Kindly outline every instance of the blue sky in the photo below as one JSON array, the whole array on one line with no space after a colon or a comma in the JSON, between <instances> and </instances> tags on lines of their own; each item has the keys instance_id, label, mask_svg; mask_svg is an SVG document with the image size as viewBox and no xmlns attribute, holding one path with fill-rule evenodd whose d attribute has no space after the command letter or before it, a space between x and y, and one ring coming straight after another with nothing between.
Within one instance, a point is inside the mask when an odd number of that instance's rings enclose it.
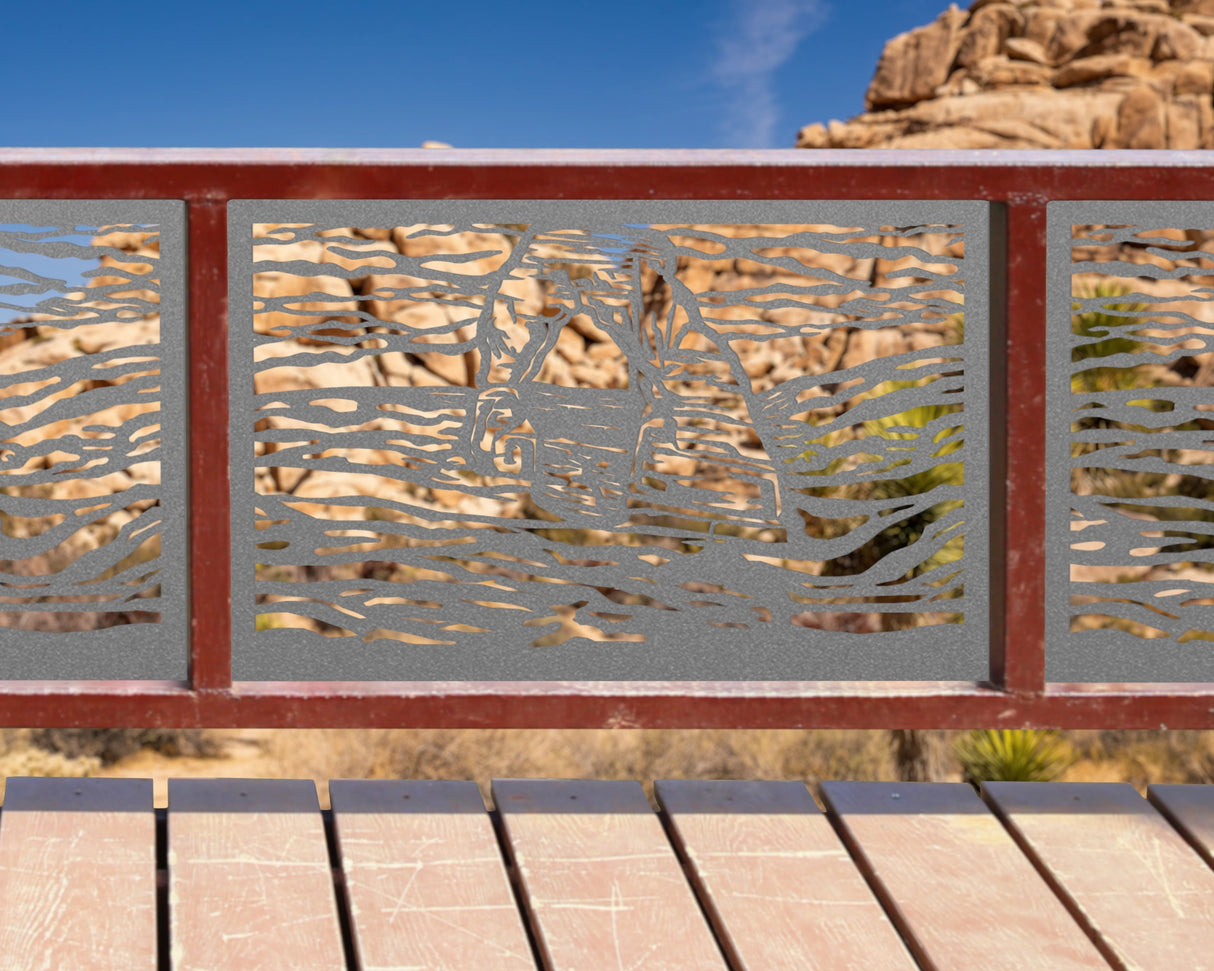
<instances>
[{"instance_id":1,"label":"blue sky","mask_svg":"<svg viewBox=\"0 0 1214 971\"><path fill-rule=\"evenodd\" d=\"M429 139L464 148L788 148L803 124L857 115L883 43L897 33L933 21L948 0L621 0L609 3L482 0L324 0L99 4L92 0L5 4L5 68L10 93L0 114L0 144L9 146L278 147L416 147Z\"/></svg>"},{"instance_id":2,"label":"blue sky","mask_svg":"<svg viewBox=\"0 0 1214 971\"><path fill-rule=\"evenodd\" d=\"M400 0L294 0L290 5L259 0L98 6L94 0L48 0L4 7L5 67L11 90L0 116L0 145L15 147L417 147L429 139L467 148L789 148L803 124L857 115L884 42L898 33L933 21L947 5L946 0L622 0L611 3ZM15 266L77 286L93 263L0 251L0 266ZM45 295L0 269L0 302L29 308ZM21 311L0 307L0 323Z\"/></svg>"}]
</instances>

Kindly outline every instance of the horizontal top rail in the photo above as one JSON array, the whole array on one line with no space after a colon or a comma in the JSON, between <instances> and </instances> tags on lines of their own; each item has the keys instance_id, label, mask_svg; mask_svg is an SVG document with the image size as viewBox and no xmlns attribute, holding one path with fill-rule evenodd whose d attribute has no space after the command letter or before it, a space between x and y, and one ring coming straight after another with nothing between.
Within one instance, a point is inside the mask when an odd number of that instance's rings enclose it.
<instances>
[{"instance_id":1,"label":"horizontal top rail","mask_svg":"<svg viewBox=\"0 0 1214 971\"><path fill-rule=\"evenodd\" d=\"M1208 151L1060 150L641 150L218 148L0 148L0 190L10 198L81 198L91 193L105 198L174 197L220 202L236 198L721 198L916 199L971 198L1028 204L1065 199L1214 199L1214 172ZM72 171L71 181L63 182L64 168ZM332 181L339 172L350 181ZM394 180L408 173L407 185Z\"/></svg>"},{"instance_id":2,"label":"horizontal top rail","mask_svg":"<svg viewBox=\"0 0 1214 971\"><path fill-rule=\"evenodd\" d=\"M1012 150L978 149L899 150L883 149L570 149L231 147L43 147L4 147L0 149L0 164L140 164L147 165L219 163L225 165L333 164L368 165L512 165L551 168L585 164L654 166L853 167L919 167L962 166L973 169L1094 167L1106 170L1125 167L1206 169L1210 166L1209 150Z\"/></svg>"}]
</instances>

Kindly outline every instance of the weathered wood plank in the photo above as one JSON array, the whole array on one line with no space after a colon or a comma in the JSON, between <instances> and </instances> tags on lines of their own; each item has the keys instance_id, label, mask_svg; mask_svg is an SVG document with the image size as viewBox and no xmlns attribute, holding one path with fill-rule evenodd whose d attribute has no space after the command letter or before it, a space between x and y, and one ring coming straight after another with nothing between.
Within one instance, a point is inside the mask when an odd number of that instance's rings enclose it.
<instances>
[{"instance_id":1,"label":"weathered wood plank","mask_svg":"<svg viewBox=\"0 0 1214 971\"><path fill-rule=\"evenodd\" d=\"M425 968L429 971L463 971L470 968L492 968L504 971L535 971L535 964L493 828L476 783L453 781L394 781L335 780L328 784L340 854L350 902L355 949L363 968Z\"/></svg>"},{"instance_id":2,"label":"weathered wood plank","mask_svg":"<svg viewBox=\"0 0 1214 971\"><path fill-rule=\"evenodd\" d=\"M735 969L787 969L791 971L868 971L872 968L913 970L918 967L833 829L802 782L778 782L660 780L654 788L672 834L690 864L693 882L721 943Z\"/></svg>"},{"instance_id":3,"label":"weathered wood plank","mask_svg":"<svg viewBox=\"0 0 1214 971\"><path fill-rule=\"evenodd\" d=\"M649 971L705 971L727 967L661 825L637 782L572 780L495 780L492 784L493 801L501 814L509 848L517 865L533 927L546 966L553 971L615 971L634 968Z\"/></svg>"},{"instance_id":4,"label":"weathered wood plank","mask_svg":"<svg viewBox=\"0 0 1214 971\"><path fill-rule=\"evenodd\" d=\"M8 778L0 830L0 970L5 971L58 971L77 968L93 971L154 971L157 965L155 823L152 783L145 779L13 778Z\"/></svg>"},{"instance_id":5,"label":"weathered wood plank","mask_svg":"<svg viewBox=\"0 0 1214 971\"><path fill-rule=\"evenodd\" d=\"M983 797L1004 819L1012 833L1054 883L1072 908L1125 967L1146 969L1200 971L1214 970L1214 874L1169 823L1128 783L985 783Z\"/></svg>"},{"instance_id":6,"label":"weathered wood plank","mask_svg":"<svg viewBox=\"0 0 1214 971\"><path fill-rule=\"evenodd\" d=\"M306 780L170 779L169 786L168 841L172 968L179 971L346 971L328 851L314 783Z\"/></svg>"},{"instance_id":7,"label":"weathered wood plank","mask_svg":"<svg viewBox=\"0 0 1214 971\"><path fill-rule=\"evenodd\" d=\"M923 966L941 971L1025 971L1108 968L1105 960L1001 825L969 785L958 783L883 783L823 782L820 789L828 809L840 821L842 837Z\"/></svg>"},{"instance_id":8,"label":"weathered wood plank","mask_svg":"<svg viewBox=\"0 0 1214 971\"><path fill-rule=\"evenodd\" d=\"M1151 802L1185 838L1210 866L1214 868L1214 785L1159 784L1149 786L1147 796Z\"/></svg>"}]
</instances>

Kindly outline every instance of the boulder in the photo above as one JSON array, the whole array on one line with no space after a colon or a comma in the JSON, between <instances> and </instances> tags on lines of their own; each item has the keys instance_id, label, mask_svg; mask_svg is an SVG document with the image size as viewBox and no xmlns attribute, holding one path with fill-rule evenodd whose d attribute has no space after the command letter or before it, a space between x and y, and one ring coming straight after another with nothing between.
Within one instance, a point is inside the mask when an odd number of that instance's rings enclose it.
<instances>
[{"instance_id":1,"label":"boulder","mask_svg":"<svg viewBox=\"0 0 1214 971\"><path fill-rule=\"evenodd\" d=\"M1190 25L1183 22L1170 19L1160 26L1151 56L1156 61L1177 59L1185 60L1199 56L1205 45L1203 34Z\"/></svg>"},{"instance_id":2,"label":"boulder","mask_svg":"<svg viewBox=\"0 0 1214 971\"><path fill-rule=\"evenodd\" d=\"M894 107L910 104L931 96L936 88L946 80L961 43L961 28L968 16L953 4L933 24L899 35L887 44L867 93L865 101L867 108Z\"/></svg>"},{"instance_id":3,"label":"boulder","mask_svg":"<svg viewBox=\"0 0 1214 971\"><path fill-rule=\"evenodd\" d=\"M1150 75L1152 67L1151 60L1120 53L1097 55L1075 59L1055 70L1051 78L1052 86L1059 89L1091 84L1112 77L1145 77Z\"/></svg>"},{"instance_id":4,"label":"boulder","mask_svg":"<svg viewBox=\"0 0 1214 971\"><path fill-rule=\"evenodd\" d=\"M1011 3L989 3L973 12L969 22L966 27L953 64L957 67L967 67L984 59L998 54L1009 39L1018 38L1019 33L1023 31L1025 20L1024 15Z\"/></svg>"},{"instance_id":5,"label":"boulder","mask_svg":"<svg viewBox=\"0 0 1214 971\"><path fill-rule=\"evenodd\" d=\"M1007 57L1016 60L1021 60L1043 65L1048 64L1049 60L1043 45L1038 41L1023 37L1008 37L1004 43L1003 49Z\"/></svg>"},{"instance_id":6,"label":"boulder","mask_svg":"<svg viewBox=\"0 0 1214 971\"><path fill-rule=\"evenodd\" d=\"M1106 148L1139 149L1159 148L1166 146L1167 114L1164 101L1150 84L1142 84L1133 88L1122 100L1117 112L1117 122L1114 136Z\"/></svg>"},{"instance_id":7,"label":"boulder","mask_svg":"<svg viewBox=\"0 0 1214 971\"><path fill-rule=\"evenodd\" d=\"M1170 0L1170 8L1173 13L1179 14L1183 17L1190 15L1196 15L1214 17L1214 0Z\"/></svg>"},{"instance_id":8,"label":"boulder","mask_svg":"<svg viewBox=\"0 0 1214 971\"><path fill-rule=\"evenodd\" d=\"M1176 95L1210 95L1214 88L1214 61L1201 60L1183 63L1173 80L1173 90Z\"/></svg>"},{"instance_id":9,"label":"boulder","mask_svg":"<svg viewBox=\"0 0 1214 971\"><path fill-rule=\"evenodd\" d=\"M1214 88L1214 0L995 0L976 0L965 13L951 7L933 23L895 38L885 46L866 99L868 111L850 120L808 125L798 133L798 148L904 148L924 149L1021 148L1155 148L1198 149L1214 144L1208 107Z\"/></svg>"},{"instance_id":10,"label":"boulder","mask_svg":"<svg viewBox=\"0 0 1214 971\"><path fill-rule=\"evenodd\" d=\"M1183 22L1187 24L1204 37L1208 37L1214 34L1214 16L1192 15L1187 15L1183 17Z\"/></svg>"},{"instance_id":11,"label":"boulder","mask_svg":"<svg viewBox=\"0 0 1214 971\"><path fill-rule=\"evenodd\" d=\"M1043 64L1026 61L1014 61L1005 56L996 56L982 60L972 69L967 78L977 83L980 88L995 89L1014 86L1024 86L1049 85L1052 72L1050 68Z\"/></svg>"}]
</instances>

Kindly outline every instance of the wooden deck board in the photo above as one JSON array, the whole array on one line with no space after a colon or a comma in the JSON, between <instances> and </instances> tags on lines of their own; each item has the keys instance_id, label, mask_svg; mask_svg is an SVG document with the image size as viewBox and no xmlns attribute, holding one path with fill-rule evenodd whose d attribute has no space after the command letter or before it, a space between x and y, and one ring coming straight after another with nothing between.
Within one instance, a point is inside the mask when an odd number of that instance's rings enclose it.
<instances>
[{"instance_id":1,"label":"wooden deck board","mask_svg":"<svg viewBox=\"0 0 1214 971\"><path fill-rule=\"evenodd\" d=\"M572 780L493 780L492 792L520 878L542 956L551 971L611 971L633 968L649 971L725 971L725 962L665 833L638 783Z\"/></svg>"},{"instance_id":2,"label":"wooden deck board","mask_svg":"<svg viewBox=\"0 0 1214 971\"><path fill-rule=\"evenodd\" d=\"M342 971L346 969L326 840L314 783L308 780L171 779L169 785L168 836L172 968L177 971Z\"/></svg>"},{"instance_id":3,"label":"wooden deck board","mask_svg":"<svg viewBox=\"0 0 1214 971\"><path fill-rule=\"evenodd\" d=\"M1148 786L1148 798L1210 866L1214 868L1214 785L1199 785L1166 784Z\"/></svg>"},{"instance_id":4,"label":"wooden deck board","mask_svg":"<svg viewBox=\"0 0 1214 971\"><path fill-rule=\"evenodd\" d=\"M765 782L661 780L654 787L672 835L691 865L693 881L724 949L737 971L767 969L794 971L867 971L872 968L913 971L918 967L838 837L804 785L798 782Z\"/></svg>"},{"instance_id":5,"label":"wooden deck board","mask_svg":"<svg viewBox=\"0 0 1214 971\"><path fill-rule=\"evenodd\" d=\"M140 779L13 778L8 779L0 830L0 970L5 971L59 971L75 967L95 971L155 971L157 964L155 825L151 780Z\"/></svg>"},{"instance_id":6,"label":"wooden deck board","mask_svg":"<svg viewBox=\"0 0 1214 971\"><path fill-rule=\"evenodd\" d=\"M1109 968L1105 960L1004 829L969 785L958 783L882 783L824 782L820 788L829 810L837 816L850 852L872 879L886 909L900 925L913 952L925 967L945 971L1025 971Z\"/></svg>"},{"instance_id":7,"label":"wooden deck board","mask_svg":"<svg viewBox=\"0 0 1214 971\"><path fill-rule=\"evenodd\" d=\"M504 971L535 971L536 966L489 816L475 782L333 780L329 787L341 859L349 896L355 949L362 966L377 968L424 968L430 971L463 971L470 968L492 968Z\"/></svg>"},{"instance_id":8,"label":"wooden deck board","mask_svg":"<svg viewBox=\"0 0 1214 971\"><path fill-rule=\"evenodd\" d=\"M1145 969L1203 971L1214 969L1214 873L1155 808L1127 783L1002 783L985 784L984 796L1070 900L1072 906L1125 966Z\"/></svg>"},{"instance_id":9,"label":"wooden deck board","mask_svg":"<svg viewBox=\"0 0 1214 971\"><path fill-rule=\"evenodd\" d=\"M912 968L968 970L1109 968L1214 970L1214 786L1151 786L1149 803L1126 785L989 783L983 802L964 784L823 783L830 816L821 813L801 783L661 781L655 785L664 816L653 813L638 783L539 780L494 782L507 856L516 860L526 918L522 917L492 822L473 783L335 780L330 787L358 971L491 967L514 971L548 969L671 971ZM315 787L309 780L173 780L169 786L169 951L175 971L346 970L332 872ZM151 780L9 779L0 825L0 971L136 971L157 968L156 833Z\"/></svg>"}]
</instances>

